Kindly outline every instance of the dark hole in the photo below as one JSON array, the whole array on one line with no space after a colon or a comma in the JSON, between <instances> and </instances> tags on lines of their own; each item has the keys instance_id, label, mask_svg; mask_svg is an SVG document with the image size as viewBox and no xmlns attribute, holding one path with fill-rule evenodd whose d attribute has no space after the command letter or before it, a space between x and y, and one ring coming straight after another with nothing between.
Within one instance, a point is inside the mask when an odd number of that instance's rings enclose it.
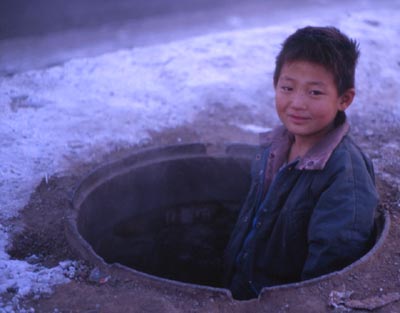
<instances>
[{"instance_id":1,"label":"dark hole","mask_svg":"<svg viewBox=\"0 0 400 313\"><path fill-rule=\"evenodd\" d=\"M211 157L203 155L161 160L137 166L104 182L90 193L81 205L78 220L78 228L80 233L92 246L97 254L103 257L106 262L111 263L117 262L143 272L165 278L203 285L221 287L222 256L239 209L247 191L250 181L250 159L241 157Z\"/></svg>"}]
</instances>

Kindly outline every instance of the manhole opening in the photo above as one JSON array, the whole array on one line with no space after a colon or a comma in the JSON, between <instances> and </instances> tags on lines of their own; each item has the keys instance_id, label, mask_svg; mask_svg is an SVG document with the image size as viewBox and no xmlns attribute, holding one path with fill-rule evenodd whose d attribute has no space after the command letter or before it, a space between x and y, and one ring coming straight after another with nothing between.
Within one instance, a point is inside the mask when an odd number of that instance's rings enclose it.
<instances>
[{"instance_id":1,"label":"manhole opening","mask_svg":"<svg viewBox=\"0 0 400 313\"><path fill-rule=\"evenodd\" d=\"M222 256L241 205L246 195L250 182L250 168L254 147L228 149L222 154L209 156L204 145L191 145L153 150L107 166L90 175L82 184L75 195L76 225L80 235L105 262L122 264L139 271L159 277L200 285L222 287ZM384 223L383 219L379 219L377 226L376 239L373 244L380 238Z\"/></svg>"},{"instance_id":2,"label":"manhole opening","mask_svg":"<svg viewBox=\"0 0 400 313\"><path fill-rule=\"evenodd\" d=\"M127 169L113 168L117 171L122 170L120 174L104 175L109 177L99 177L100 183L94 180L96 185L79 205L77 223L80 234L107 263L119 263L149 274L165 278L202 285L221 287L222 255L235 221L237 213L246 194L250 181L250 155L242 156L227 155L211 156L186 149L175 155L164 154L163 158L156 155L156 160L145 159L134 163L133 167Z\"/></svg>"}]
</instances>

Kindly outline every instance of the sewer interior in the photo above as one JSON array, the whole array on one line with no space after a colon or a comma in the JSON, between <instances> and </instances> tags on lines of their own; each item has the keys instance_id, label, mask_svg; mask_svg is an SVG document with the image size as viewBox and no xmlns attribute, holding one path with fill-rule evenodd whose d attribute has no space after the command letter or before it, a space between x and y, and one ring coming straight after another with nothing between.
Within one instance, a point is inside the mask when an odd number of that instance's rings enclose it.
<instances>
[{"instance_id":1,"label":"sewer interior","mask_svg":"<svg viewBox=\"0 0 400 313\"><path fill-rule=\"evenodd\" d=\"M234 158L226 157L216 158L202 157L168 160L134 168L105 182L91 193L81 205L78 220L78 228L83 237L90 243L98 255L102 256L107 263L117 262L149 274L180 281L217 287L221 287L222 265L222 255L240 207L248 189L250 181L250 160L243 158Z\"/></svg>"}]
</instances>

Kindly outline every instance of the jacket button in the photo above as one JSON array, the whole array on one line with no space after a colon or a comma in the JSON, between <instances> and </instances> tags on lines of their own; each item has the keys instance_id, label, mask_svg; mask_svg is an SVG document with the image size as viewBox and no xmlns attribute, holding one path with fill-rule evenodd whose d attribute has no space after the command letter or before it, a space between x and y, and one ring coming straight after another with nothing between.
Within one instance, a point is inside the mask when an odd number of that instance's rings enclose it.
<instances>
[{"instance_id":1,"label":"jacket button","mask_svg":"<svg viewBox=\"0 0 400 313\"><path fill-rule=\"evenodd\" d=\"M248 216L246 216L243 218L243 222L246 222L244 223L248 222Z\"/></svg>"},{"instance_id":2,"label":"jacket button","mask_svg":"<svg viewBox=\"0 0 400 313\"><path fill-rule=\"evenodd\" d=\"M258 221L255 226L258 230L261 226L263 224L259 221Z\"/></svg>"}]
</instances>

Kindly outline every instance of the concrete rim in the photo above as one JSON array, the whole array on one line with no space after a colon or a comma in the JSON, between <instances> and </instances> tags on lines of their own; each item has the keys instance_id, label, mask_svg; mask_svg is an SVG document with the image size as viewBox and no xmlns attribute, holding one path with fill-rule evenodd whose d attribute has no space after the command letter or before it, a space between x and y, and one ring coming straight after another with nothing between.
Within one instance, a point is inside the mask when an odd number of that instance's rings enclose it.
<instances>
[{"instance_id":1,"label":"concrete rim","mask_svg":"<svg viewBox=\"0 0 400 313\"><path fill-rule=\"evenodd\" d=\"M230 144L223 147L217 147L209 144L194 143L170 146L156 147L139 150L124 158L106 163L93 171L82 180L76 189L71 200L71 208L66 215L65 230L68 242L81 258L115 278L138 283L153 288L178 292L189 297L195 295L201 298L219 298L228 301L238 301L232 298L231 292L227 289L182 282L170 279L154 276L117 263L111 264L106 263L102 257L96 254L92 247L80 234L77 227L77 216L80 206L87 196L103 182L108 179L139 166L160 162L159 152L163 151L163 159L174 160L184 157L208 156L217 157L228 157L234 155L245 158L250 158L255 147L245 144ZM310 280L263 288L260 293L259 297L247 301L262 300L268 293L300 288L318 283L327 279L346 274L370 260L382 247L390 229L390 217L387 211L379 212L378 220L380 228L377 232L377 240L372 248L360 259L340 270Z\"/></svg>"}]
</instances>

